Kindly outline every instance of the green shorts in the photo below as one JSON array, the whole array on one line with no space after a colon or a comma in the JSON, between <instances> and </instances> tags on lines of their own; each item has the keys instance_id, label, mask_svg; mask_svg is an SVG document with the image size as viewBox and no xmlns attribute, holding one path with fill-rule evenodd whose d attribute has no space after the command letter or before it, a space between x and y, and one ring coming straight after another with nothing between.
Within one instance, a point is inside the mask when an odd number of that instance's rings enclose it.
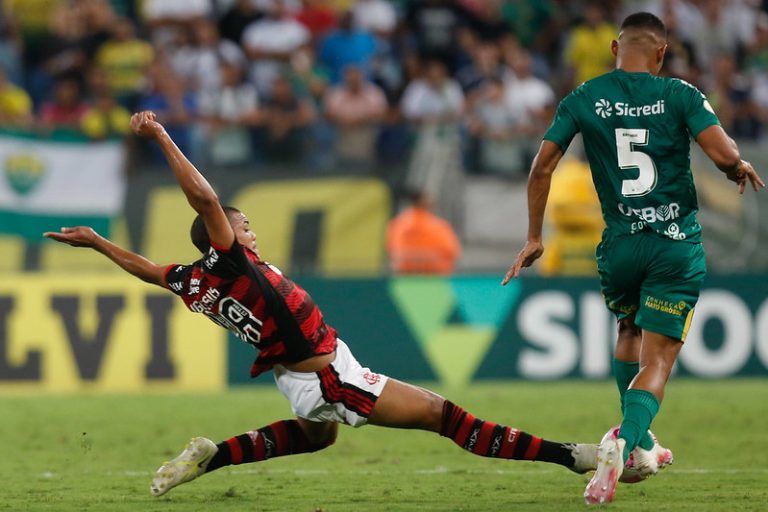
<instances>
[{"instance_id":1,"label":"green shorts","mask_svg":"<svg viewBox=\"0 0 768 512\"><path fill-rule=\"evenodd\" d=\"M614 312L619 320L635 314L635 324L643 329L684 341L688 331L693 313L706 272L704 251L701 243L689 243L663 238L651 233L618 236L605 232L597 250L597 259L602 293L609 309Z\"/></svg>"}]
</instances>

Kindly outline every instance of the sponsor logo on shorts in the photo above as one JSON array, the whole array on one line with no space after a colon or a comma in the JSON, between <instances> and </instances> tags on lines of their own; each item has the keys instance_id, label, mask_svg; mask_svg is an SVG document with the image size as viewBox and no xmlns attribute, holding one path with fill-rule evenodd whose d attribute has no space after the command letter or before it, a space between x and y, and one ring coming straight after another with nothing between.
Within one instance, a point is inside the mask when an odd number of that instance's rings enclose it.
<instances>
[{"instance_id":1,"label":"sponsor logo on shorts","mask_svg":"<svg viewBox=\"0 0 768 512\"><path fill-rule=\"evenodd\" d=\"M687 305L684 301L675 302L658 299L654 297L648 296L645 302L645 306L652 309L675 316L682 316L684 310L686 309Z\"/></svg>"},{"instance_id":2,"label":"sponsor logo on shorts","mask_svg":"<svg viewBox=\"0 0 768 512\"><path fill-rule=\"evenodd\" d=\"M365 372L362 376L362 377L368 384L372 386L380 382L381 378L380 374L378 374L370 372Z\"/></svg>"}]
</instances>

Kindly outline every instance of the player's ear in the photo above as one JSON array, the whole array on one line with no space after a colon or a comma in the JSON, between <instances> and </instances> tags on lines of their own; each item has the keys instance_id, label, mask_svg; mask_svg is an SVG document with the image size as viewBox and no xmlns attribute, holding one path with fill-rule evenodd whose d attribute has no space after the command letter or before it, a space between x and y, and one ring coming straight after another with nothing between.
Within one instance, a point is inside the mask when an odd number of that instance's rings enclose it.
<instances>
[{"instance_id":1,"label":"player's ear","mask_svg":"<svg viewBox=\"0 0 768 512\"><path fill-rule=\"evenodd\" d=\"M659 69L661 69L668 46L666 43L665 45L657 49L657 61Z\"/></svg>"},{"instance_id":2,"label":"player's ear","mask_svg":"<svg viewBox=\"0 0 768 512\"><path fill-rule=\"evenodd\" d=\"M613 39L611 45L611 51L615 58L617 56L619 48L619 44L618 40Z\"/></svg>"}]
</instances>

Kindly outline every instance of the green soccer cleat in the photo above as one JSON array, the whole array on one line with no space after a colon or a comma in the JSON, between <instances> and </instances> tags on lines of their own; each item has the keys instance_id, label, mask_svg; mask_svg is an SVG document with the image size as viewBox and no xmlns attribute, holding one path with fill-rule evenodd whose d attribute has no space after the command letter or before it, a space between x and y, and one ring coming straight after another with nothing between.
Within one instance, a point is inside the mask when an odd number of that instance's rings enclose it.
<instances>
[{"instance_id":1,"label":"green soccer cleat","mask_svg":"<svg viewBox=\"0 0 768 512\"><path fill-rule=\"evenodd\" d=\"M190 481L205 473L208 463L218 451L217 446L211 440L201 437L192 438L180 455L164 464L157 470L150 487L151 493L155 496L161 496L180 484Z\"/></svg>"}]
</instances>

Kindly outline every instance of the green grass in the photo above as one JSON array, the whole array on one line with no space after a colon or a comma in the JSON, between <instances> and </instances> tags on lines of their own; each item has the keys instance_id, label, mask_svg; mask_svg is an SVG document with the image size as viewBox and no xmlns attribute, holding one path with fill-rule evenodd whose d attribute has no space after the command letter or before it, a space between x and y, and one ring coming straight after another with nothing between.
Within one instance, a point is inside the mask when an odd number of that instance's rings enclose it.
<instances>
[{"instance_id":1,"label":"green grass","mask_svg":"<svg viewBox=\"0 0 768 512\"><path fill-rule=\"evenodd\" d=\"M0 511L192 511L196 510L257 511L463 511L584 510L582 494L587 478L554 465L485 459L463 452L449 441L429 433L366 427L356 430L343 426L336 445L322 452L223 469L176 489L161 499L149 496L150 475L162 461L175 455L192 435L204 435L217 441L289 416L289 406L272 387L248 387L221 394L118 396L91 395L63 396L8 395L0 397ZM620 485L615 503L609 507L617 511L664 510L676 511L761 510L768 508L768 380L696 381L673 380L654 428L663 443L674 450L676 463L657 477L637 485ZM479 417L502 422L551 439L596 442L617 419L617 397L612 382L571 382L551 383L526 382L482 384L458 392L442 391Z\"/></svg>"}]
</instances>

